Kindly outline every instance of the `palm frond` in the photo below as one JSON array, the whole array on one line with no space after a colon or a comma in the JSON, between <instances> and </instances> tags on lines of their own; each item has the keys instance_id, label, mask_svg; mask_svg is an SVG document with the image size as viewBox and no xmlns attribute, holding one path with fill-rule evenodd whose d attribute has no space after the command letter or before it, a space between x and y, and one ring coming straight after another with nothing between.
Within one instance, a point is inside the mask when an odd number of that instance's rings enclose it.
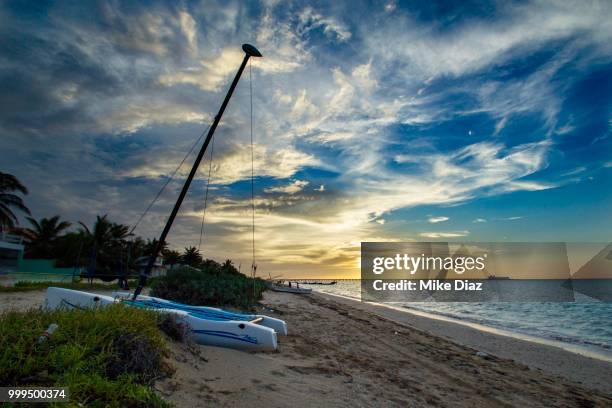
<instances>
[{"instance_id":1,"label":"palm frond","mask_svg":"<svg viewBox=\"0 0 612 408\"><path fill-rule=\"evenodd\" d=\"M15 176L7 173L0 172L0 191L5 192L13 192L17 191L23 194L28 194L28 190Z\"/></svg>"}]
</instances>

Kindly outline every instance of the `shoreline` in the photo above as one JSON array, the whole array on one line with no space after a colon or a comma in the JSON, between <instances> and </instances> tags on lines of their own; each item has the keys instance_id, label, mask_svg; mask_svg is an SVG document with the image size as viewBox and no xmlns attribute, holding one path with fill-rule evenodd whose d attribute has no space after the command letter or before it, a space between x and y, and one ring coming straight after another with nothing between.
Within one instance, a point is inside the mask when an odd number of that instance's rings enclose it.
<instances>
[{"instance_id":1,"label":"shoreline","mask_svg":"<svg viewBox=\"0 0 612 408\"><path fill-rule=\"evenodd\" d=\"M612 358L578 346L572 349L571 344L512 332L445 316L413 309L371 302L364 302L351 297L323 292L316 292L315 296L319 296L343 303L353 308L369 312L394 321L447 339L457 344L503 358L510 359L534 369L565 378L591 388L612 394L612 385L605 379L612 378Z\"/></svg>"},{"instance_id":2,"label":"shoreline","mask_svg":"<svg viewBox=\"0 0 612 408\"><path fill-rule=\"evenodd\" d=\"M408 307L382 303L372 302L363 302L357 298L326 292L321 292L317 291L318 294L341 298L350 301L388 308L401 312L406 312L418 316L464 326L477 330L524 341L557 348L586 357L607 362L612 363L612 351L607 351L599 347L566 342L559 340L551 339L487 325L437 313L424 311Z\"/></svg>"}]
</instances>

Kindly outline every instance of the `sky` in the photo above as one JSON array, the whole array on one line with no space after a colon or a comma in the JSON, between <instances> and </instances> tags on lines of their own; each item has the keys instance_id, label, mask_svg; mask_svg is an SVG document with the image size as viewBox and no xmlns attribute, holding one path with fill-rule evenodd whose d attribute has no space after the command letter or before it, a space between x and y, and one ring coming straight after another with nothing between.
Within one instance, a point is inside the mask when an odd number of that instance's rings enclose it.
<instances>
[{"instance_id":1,"label":"sky","mask_svg":"<svg viewBox=\"0 0 612 408\"><path fill-rule=\"evenodd\" d=\"M241 43L253 43L264 55L247 67L215 135L213 160L201 251L205 257L221 260L229 258L248 272L252 261L251 156L254 166L256 262L260 276L358 278L361 241L610 241L612 192L612 3L608 1L426 1L396 2L210 1L0 2L0 170L15 175L31 190L25 201L36 218L58 215L69 221L91 224L97 214L108 214L109 219L132 226L214 117L243 57ZM168 237L171 248L198 246L210 158L207 154ZM134 232L144 237L158 237L194 158L192 154Z\"/></svg>"}]
</instances>

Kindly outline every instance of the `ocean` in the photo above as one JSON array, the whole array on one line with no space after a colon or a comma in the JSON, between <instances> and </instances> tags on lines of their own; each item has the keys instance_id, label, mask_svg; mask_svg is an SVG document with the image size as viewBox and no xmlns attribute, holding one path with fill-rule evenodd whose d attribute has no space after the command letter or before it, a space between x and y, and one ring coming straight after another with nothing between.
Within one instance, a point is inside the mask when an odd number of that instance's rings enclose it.
<instances>
[{"instance_id":1,"label":"ocean","mask_svg":"<svg viewBox=\"0 0 612 408\"><path fill-rule=\"evenodd\" d=\"M511 334L515 334L519 337L541 339L555 343L560 346L567 345L570 350L583 348L591 354L602 356L607 359L612 359L612 303L596 301L585 297L581 298L577 296L577 301L571 302L392 302L392 306L439 316L462 323L471 323ZM361 300L361 280L338 280L336 285L300 285L317 291ZM329 282L329 280L319 280L323 282Z\"/></svg>"}]
</instances>

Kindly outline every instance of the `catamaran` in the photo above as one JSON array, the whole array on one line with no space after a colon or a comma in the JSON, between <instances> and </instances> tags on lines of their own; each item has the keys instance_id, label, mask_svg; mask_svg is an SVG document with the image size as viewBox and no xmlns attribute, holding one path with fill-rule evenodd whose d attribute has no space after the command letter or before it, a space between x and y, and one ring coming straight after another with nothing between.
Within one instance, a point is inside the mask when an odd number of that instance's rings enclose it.
<instances>
[{"instance_id":1,"label":"catamaran","mask_svg":"<svg viewBox=\"0 0 612 408\"><path fill-rule=\"evenodd\" d=\"M221 309L198 306L191 306L169 301L163 299L141 295L137 300L128 300L131 294L118 292L111 296L102 295L81 291L55 287L48 287L46 294L44 307L48 309L78 309L97 308L119 303L132 307L144 308L175 315L179 320L188 325L194 340L199 344L232 348L250 351L269 351L277 349L277 335L287 335L287 327L284 321L264 315L254 315L234 313Z\"/></svg>"},{"instance_id":2,"label":"catamaran","mask_svg":"<svg viewBox=\"0 0 612 408\"><path fill-rule=\"evenodd\" d=\"M175 315L187 324L197 342L203 344L235 348L246 350L274 350L277 346L277 334L286 335L288 330L284 321L266 316L234 313L211 307L187 305L149 296L139 296L166 241L166 238L204 155L234 91L242 73L251 57L262 57L261 53L251 44L243 44L242 48L245 55L236 75L233 80L220 108L209 129L206 137L154 249L151 254L145 268L141 272L138 286L133 293L115 293L114 297L67 289L52 287L48 288L45 301L46 308L85 308L105 306L119 302L131 307L145 308ZM254 279L255 272L254 219L253 215L253 261L252 270ZM254 178L252 173L252 183Z\"/></svg>"}]
</instances>

